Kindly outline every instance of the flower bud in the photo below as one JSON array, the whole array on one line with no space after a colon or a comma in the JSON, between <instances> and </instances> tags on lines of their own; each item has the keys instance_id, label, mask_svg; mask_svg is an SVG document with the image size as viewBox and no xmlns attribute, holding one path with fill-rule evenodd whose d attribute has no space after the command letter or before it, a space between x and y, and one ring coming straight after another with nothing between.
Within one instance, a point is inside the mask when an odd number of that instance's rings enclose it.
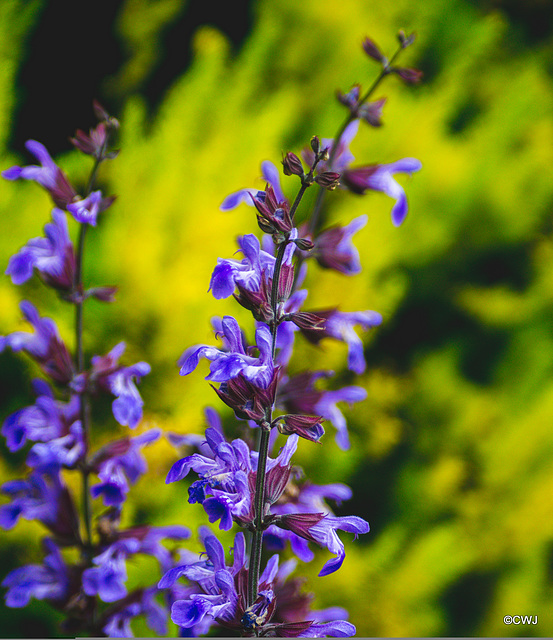
<instances>
[{"instance_id":1,"label":"flower bud","mask_svg":"<svg viewBox=\"0 0 553 640\"><path fill-rule=\"evenodd\" d=\"M320 139L316 135L312 137L310 142L311 148L315 154L318 154L320 150Z\"/></svg>"},{"instance_id":2,"label":"flower bud","mask_svg":"<svg viewBox=\"0 0 553 640\"><path fill-rule=\"evenodd\" d=\"M363 119L372 126L379 127L382 125L381 119L383 106L386 102L386 98L382 98L376 101L365 103L358 108L357 116Z\"/></svg>"},{"instance_id":3,"label":"flower bud","mask_svg":"<svg viewBox=\"0 0 553 640\"><path fill-rule=\"evenodd\" d=\"M114 286L100 286L91 288L86 291L85 297L93 297L98 300L105 302L113 302L115 299L115 294L117 291L118 287Z\"/></svg>"},{"instance_id":4,"label":"flower bud","mask_svg":"<svg viewBox=\"0 0 553 640\"><path fill-rule=\"evenodd\" d=\"M379 62L384 63L385 59L384 55L380 51L376 44L369 37L365 37L363 41L362 46L366 54L370 57Z\"/></svg>"},{"instance_id":5,"label":"flower bud","mask_svg":"<svg viewBox=\"0 0 553 640\"><path fill-rule=\"evenodd\" d=\"M298 156L291 152L287 153L282 162L283 166L283 171L286 176L293 175L303 176L304 172L302 163Z\"/></svg>"},{"instance_id":6,"label":"flower bud","mask_svg":"<svg viewBox=\"0 0 553 640\"><path fill-rule=\"evenodd\" d=\"M407 37L403 30L400 30L397 37L399 42L403 49L409 46L414 42L416 35L415 31L408 36Z\"/></svg>"},{"instance_id":7,"label":"flower bud","mask_svg":"<svg viewBox=\"0 0 553 640\"><path fill-rule=\"evenodd\" d=\"M288 319L294 323L298 328L306 330L324 330L323 326L327 318L322 317L310 312L298 312L289 315Z\"/></svg>"},{"instance_id":8,"label":"flower bud","mask_svg":"<svg viewBox=\"0 0 553 640\"><path fill-rule=\"evenodd\" d=\"M297 248L303 251L308 251L312 249L313 249L314 245L312 241L308 238L299 238L291 241L297 246Z\"/></svg>"},{"instance_id":9,"label":"flower bud","mask_svg":"<svg viewBox=\"0 0 553 640\"><path fill-rule=\"evenodd\" d=\"M339 173L327 171L320 174L315 177L315 182L321 186L329 190L334 190L338 186L340 177Z\"/></svg>"},{"instance_id":10,"label":"flower bud","mask_svg":"<svg viewBox=\"0 0 553 640\"><path fill-rule=\"evenodd\" d=\"M323 420L322 416L314 416L291 414L281 416L274 421L277 425L279 432L284 435L289 435L294 433L301 437L314 442L318 441L324 433L324 429L321 424Z\"/></svg>"},{"instance_id":11,"label":"flower bud","mask_svg":"<svg viewBox=\"0 0 553 640\"><path fill-rule=\"evenodd\" d=\"M422 78L423 72L419 70L411 68L394 68L390 70L398 75L399 75L402 80L408 84L415 84L419 82Z\"/></svg>"},{"instance_id":12,"label":"flower bud","mask_svg":"<svg viewBox=\"0 0 553 640\"><path fill-rule=\"evenodd\" d=\"M353 110L357 108L358 103L360 96L361 86L358 84L354 84L347 94L345 94L338 90L337 89L336 96L339 102Z\"/></svg>"}]
</instances>

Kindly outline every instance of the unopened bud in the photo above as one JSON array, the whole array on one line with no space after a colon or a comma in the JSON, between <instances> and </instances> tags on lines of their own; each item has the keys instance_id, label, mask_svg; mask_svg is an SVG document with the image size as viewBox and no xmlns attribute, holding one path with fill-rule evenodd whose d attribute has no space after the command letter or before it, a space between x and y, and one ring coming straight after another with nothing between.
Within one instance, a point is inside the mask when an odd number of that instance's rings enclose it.
<instances>
[{"instance_id":1,"label":"unopened bud","mask_svg":"<svg viewBox=\"0 0 553 640\"><path fill-rule=\"evenodd\" d=\"M390 70L399 75L402 80L408 84L415 84L419 82L422 78L423 72L419 70L411 68L394 68Z\"/></svg>"},{"instance_id":2,"label":"unopened bud","mask_svg":"<svg viewBox=\"0 0 553 640\"><path fill-rule=\"evenodd\" d=\"M97 299L104 302L113 302L115 299L115 294L118 288L115 286L99 286L86 290L85 297L93 297Z\"/></svg>"},{"instance_id":3,"label":"unopened bud","mask_svg":"<svg viewBox=\"0 0 553 640\"><path fill-rule=\"evenodd\" d=\"M303 176L304 172L302 163L298 156L291 152L287 153L282 162L283 166L283 171L285 175L294 175Z\"/></svg>"},{"instance_id":4,"label":"unopened bud","mask_svg":"<svg viewBox=\"0 0 553 640\"><path fill-rule=\"evenodd\" d=\"M379 62L384 62L385 58L383 54L380 51L377 45L369 37L365 37L363 41L362 46L365 52L370 57Z\"/></svg>"},{"instance_id":5,"label":"unopened bud","mask_svg":"<svg viewBox=\"0 0 553 640\"><path fill-rule=\"evenodd\" d=\"M304 251L308 251L312 249L313 249L314 245L312 241L310 239L306 238L300 238L293 240L293 241L300 250Z\"/></svg>"},{"instance_id":6,"label":"unopened bud","mask_svg":"<svg viewBox=\"0 0 553 640\"><path fill-rule=\"evenodd\" d=\"M318 154L320 150L320 140L317 136L313 136L310 142L311 148L315 154Z\"/></svg>"},{"instance_id":7,"label":"unopened bud","mask_svg":"<svg viewBox=\"0 0 553 640\"><path fill-rule=\"evenodd\" d=\"M358 108L357 113L358 117L363 119L372 126L376 127L380 127L382 124L381 120L383 107L386 101L386 98L382 98L376 101L365 103Z\"/></svg>"},{"instance_id":8,"label":"unopened bud","mask_svg":"<svg viewBox=\"0 0 553 640\"><path fill-rule=\"evenodd\" d=\"M408 36L407 37L403 30L400 30L397 37L399 42L403 49L409 46L414 42L416 35L415 31Z\"/></svg>"},{"instance_id":9,"label":"unopened bud","mask_svg":"<svg viewBox=\"0 0 553 640\"><path fill-rule=\"evenodd\" d=\"M326 318L310 312L297 312L289 315L288 319L295 324L298 328L306 330L316 330L314 331L324 330L324 323L326 322Z\"/></svg>"},{"instance_id":10,"label":"unopened bud","mask_svg":"<svg viewBox=\"0 0 553 640\"><path fill-rule=\"evenodd\" d=\"M321 186L329 190L334 190L338 186L340 177L340 173L330 172L324 172L320 174L315 177L315 182Z\"/></svg>"}]
</instances>

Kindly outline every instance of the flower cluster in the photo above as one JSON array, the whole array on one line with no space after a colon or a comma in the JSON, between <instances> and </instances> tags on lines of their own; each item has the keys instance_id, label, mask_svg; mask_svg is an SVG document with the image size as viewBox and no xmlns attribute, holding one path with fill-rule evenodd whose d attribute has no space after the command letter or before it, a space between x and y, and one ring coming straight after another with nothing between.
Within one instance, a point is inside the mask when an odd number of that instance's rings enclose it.
<instances>
[{"instance_id":1,"label":"flower cluster","mask_svg":"<svg viewBox=\"0 0 553 640\"><path fill-rule=\"evenodd\" d=\"M351 277L361 271L360 257L352 237L368 222L365 214L342 226L324 226L321 216L324 192L340 188L359 194L377 190L393 198L392 221L396 227L404 222L408 209L404 190L394 177L398 173L411 174L422 167L419 161L408 157L389 164L353 166L354 158L349 148L361 121L379 127L385 99L369 102L371 94L385 76L395 73L408 82L415 82L416 71L392 66L396 56L414 40L400 32L398 52L389 62L370 39L363 41L364 52L382 65L380 76L363 97L359 84L337 98L349 112L336 138L320 140L316 135L300 156L288 151L283 158L283 175L299 177L300 188L292 204L285 194L276 165L266 160L261 166L266 189L240 189L225 198L220 208L226 212L242 204L253 206L262 239L251 233L238 237L239 258L218 258L208 288L218 301L232 297L253 315L253 341L231 314L212 319L219 346L199 344L185 350L178 363L183 377L193 372L204 358L210 362L207 379L222 402L232 409L244 436L229 440L224 434L218 414L213 408L206 412L208 425L204 437L171 435L172 443L194 450L174 463L165 482L180 482L194 472L195 478L188 487L189 502L201 504L210 522L226 532L238 526L234 542L232 567L225 564L224 548L215 535L206 529L201 532L206 554L170 569L159 582L160 589L182 588L171 609L171 619L189 634L204 634L213 626L245 636L270 637L354 636L355 631L344 610L310 611L309 597L299 591L298 580L290 576L298 561L309 562L315 558L312 543L331 553L318 575L330 575L342 567L346 552L338 531L353 533L355 537L369 532L369 523L357 516L335 516L326 500L339 504L351 496L351 489L340 482L321 486L311 483L291 460L301 440L320 443L325 431L324 420L335 426L337 446L346 451L350 446L346 420L337 403L362 401L367 394L362 387L318 388L319 379L332 380L334 373L326 370L289 372L297 332L316 346L327 338L345 343L348 369L359 375L367 366L361 332L373 329L383 321L376 310L342 311L335 307L320 309L305 307L309 292L302 287L310 263ZM306 189L317 184L320 191L313 210L299 226L294 218ZM280 565L278 553L288 549L295 557ZM262 570L264 550L276 551ZM248 556L243 532L250 536ZM257 446L252 446L252 434L257 434Z\"/></svg>"},{"instance_id":2,"label":"flower cluster","mask_svg":"<svg viewBox=\"0 0 553 640\"><path fill-rule=\"evenodd\" d=\"M115 200L91 188L99 164L118 155L107 147L119 124L97 104L93 105L101 122L88 134L78 131L73 141L76 148L94 159L89 187L81 197L41 143L31 140L25 145L41 164L7 169L2 175L9 180L25 179L35 181L49 193L53 201L52 220L44 226L44 236L29 240L8 262L6 273L17 286L26 282L36 274L76 310L76 351L71 354L53 319L42 316L31 302L23 300L19 306L32 331L17 331L0 338L0 352L8 348L15 352L25 352L39 367L44 376L33 381L35 402L5 418L1 431L11 453L28 446L26 461L29 472L26 478L7 481L0 490L9 500L0 506L0 526L11 530L21 518L39 521L46 530L43 564L22 566L10 571L1 584L7 588L6 603L9 607L25 607L32 598L46 601L66 613L65 629L70 633L86 632L95 635L131 637L130 619L142 613L152 628L159 633L167 632L167 609L158 602L156 584L127 592L126 560L141 553L156 558L163 573L171 568L175 561L161 540L181 541L191 534L185 526L121 528L119 519L130 488L148 470L141 449L160 438L161 431L153 428L134 437L124 436L95 449L91 445L90 401L100 393L113 397L113 416L120 425L135 429L141 421L143 403L136 385L151 369L145 361L128 366L119 363L126 345L120 342L107 355L93 356L86 368L82 341L84 300L91 297L103 302L112 302L116 287L102 286L83 288L84 239L87 227L97 225L100 216ZM68 473L82 476L83 499L79 500L71 493ZM75 247L70 234L70 219L79 224L79 239ZM64 551L77 548L77 555Z\"/></svg>"},{"instance_id":3,"label":"flower cluster","mask_svg":"<svg viewBox=\"0 0 553 640\"><path fill-rule=\"evenodd\" d=\"M389 61L368 37L362 48L382 69L365 95L358 84L336 96L348 113L335 138L313 137L301 154L285 153L281 173L300 181L295 199L287 199L278 168L268 160L261 165L265 189L242 188L223 199L223 212L244 204L252 207L262 238L251 232L238 237L239 257L217 259L208 288L217 301L232 298L252 315L252 326L244 330L232 314L212 319L219 345L199 344L186 349L179 360L180 375L190 375L204 359L210 363L207 378L219 399L234 412L238 437L228 438L216 409L206 409L207 427L204 434L167 434L171 443L186 453L169 469L166 484L188 480L188 502L201 505L210 523L226 533L236 528L230 564L220 539L206 526L197 532L204 551L199 554L179 546L193 534L186 526L122 525L123 509L132 486L148 471L143 449L161 438L161 429L140 430L144 406L137 386L150 371L148 363L122 364L126 343L115 344L108 353L85 358L83 335L85 301L92 298L104 303L113 302L116 286L84 286L83 270L86 230L97 225L116 199L93 187L99 164L118 155L109 145L120 124L97 103L93 106L100 123L88 133L79 130L71 140L77 150L91 157L93 164L87 188L79 192L40 142L29 140L25 146L39 164L11 167L1 174L8 180L33 180L49 193L54 205L43 236L31 239L10 258L5 272L17 286L37 276L75 311L75 348L70 349L53 319L43 316L29 300L19 306L31 329L0 336L0 351L25 352L41 374L32 383L36 401L6 417L0 430L11 453L26 449L27 477L6 482L0 489L7 499L0 507L0 527L12 530L21 518L38 521L45 530L43 563L14 568L2 581L8 607L25 607L32 598L43 600L64 613L66 633L132 637L131 621L140 614L155 633L166 634L169 614L184 638L208 633L263 637L350 637L357 631L343 608L311 609L312 595L302 590L303 580L293 574L300 562L313 562L317 546L326 554L318 576L329 576L340 569L346 558L346 546L338 531L358 536L369 532L369 522L356 515L336 515L330 506L351 498L351 489L343 483L314 484L292 460L299 446L320 446L328 424L333 426L337 446L345 452L352 446L341 405L362 402L367 392L358 385L339 386L332 371L291 368L296 338L317 345L326 340L342 342L348 370L359 375L367 368L363 334L379 326L383 319L378 311L310 307L304 285L307 269L331 269L349 278L361 272L361 259L353 238L369 221L365 214L344 225L326 225L322 216L325 192L343 189L359 195L376 190L392 198L392 223L399 227L408 213L407 197L395 174L411 174L422 167L419 161L409 157L390 163L355 166L350 146L362 123L380 127L385 98L370 100L383 79L393 73L409 84L420 80L419 71L394 65L398 54L415 39L400 32L398 50ZM114 440L95 444L91 427L92 403L100 395L110 396L114 421L137 432L131 436L124 428ZM158 583L128 589L126 567L140 555L154 558L162 576ZM297 223L296 214L308 187L319 189L313 208ZM81 478L81 497L74 496L72 474ZM77 240L73 242L71 226L77 224Z\"/></svg>"}]
</instances>

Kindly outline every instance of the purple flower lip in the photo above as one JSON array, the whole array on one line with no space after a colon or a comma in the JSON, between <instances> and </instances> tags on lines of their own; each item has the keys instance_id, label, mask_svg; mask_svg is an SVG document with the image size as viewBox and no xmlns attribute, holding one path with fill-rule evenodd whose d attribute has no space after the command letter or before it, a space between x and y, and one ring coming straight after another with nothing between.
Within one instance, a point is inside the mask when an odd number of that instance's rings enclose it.
<instances>
[{"instance_id":1,"label":"purple flower lip","mask_svg":"<svg viewBox=\"0 0 553 640\"><path fill-rule=\"evenodd\" d=\"M232 316L224 316L222 323L223 337L228 343L230 351L225 351L206 345L197 345L186 350L179 360L180 370L180 375L188 375L198 366L200 358L205 358L211 361L210 373L205 379L216 382L225 382L241 374L248 380L255 385L265 389L270 385L274 374L274 366L272 358L271 345L272 340L271 333L267 325L261 324L256 331L256 340L259 351L259 357L247 355L238 323Z\"/></svg>"},{"instance_id":2,"label":"purple flower lip","mask_svg":"<svg viewBox=\"0 0 553 640\"><path fill-rule=\"evenodd\" d=\"M68 204L73 201L77 194L62 171L55 163L44 145L34 140L28 140L25 144L26 149L33 154L40 163L40 166L36 165L31 165L24 167L14 166L2 172L2 176L6 179L11 180L23 179L35 181L49 192L55 204L62 209L66 208Z\"/></svg>"},{"instance_id":3,"label":"purple flower lip","mask_svg":"<svg viewBox=\"0 0 553 640\"><path fill-rule=\"evenodd\" d=\"M348 169L342 174L342 180L345 186L355 193L364 194L368 189L382 192L396 200L391 212L393 224L399 227L406 218L408 211L407 199L403 187L392 177L397 173L404 173L411 174L422 169L422 163L414 158L405 158L390 164L374 165Z\"/></svg>"},{"instance_id":4,"label":"purple flower lip","mask_svg":"<svg viewBox=\"0 0 553 640\"><path fill-rule=\"evenodd\" d=\"M8 335L0 337L0 353L7 345L15 352L24 351L37 361L47 375L53 380L62 384L67 384L72 380L75 368L66 346L61 339L56 324L49 318L40 316L34 305L27 301L21 301L20 307L26 320L32 325L35 331L31 333L18 331Z\"/></svg>"},{"instance_id":5,"label":"purple flower lip","mask_svg":"<svg viewBox=\"0 0 553 640\"><path fill-rule=\"evenodd\" d=\"M60 209L54 208L52 214L53 222L45 224L45 237L36 238L31 240L11 258L5 273L10 275L13 283L17 285L24 283L32 277L35 268L47 284L62 291L71 291L74 285L75 269L75 257L73 247L69 235L66 216Z\"/></svg>"}]
</instances>

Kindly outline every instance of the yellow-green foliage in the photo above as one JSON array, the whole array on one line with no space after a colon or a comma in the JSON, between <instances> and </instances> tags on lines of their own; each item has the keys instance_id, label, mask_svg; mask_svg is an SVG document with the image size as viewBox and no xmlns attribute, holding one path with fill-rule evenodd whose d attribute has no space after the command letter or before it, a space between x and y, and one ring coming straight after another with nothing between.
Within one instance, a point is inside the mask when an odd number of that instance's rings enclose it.
<instances>
[{"instance_id":1,"label":"yellow-green foliage","mask_svg":"<svg viewBox=\"0 0 553 640\"><path fill-rule=\"evenodd\" d=\"M120 157L102 168L102 178L119 197L91 235L85 270L88 282L120 285L115 305L89 304L85 339L90 354L105 352L119 340L127 341L127 362L145 358L154 369L140 387L146 402L144 428L154 424L179 433L199 433L204 427L203 408L217 400L205 379L207 364L185 380L177 374L176 360L188 345L213 342L210 320L214 315L235 314L253 336L252 320L230 300L216 302L206 290L216 258L232 256L237 234L258 233L251 207L224 213L217 208L226 194L246 186L260 186L260 162L303 147L312 135L331 137L345 116L332 95L358 81L367 87L378 70L358 46L369 33L388 53L394 49L397 29L417 30L417 44L405 53L405 63L426 69L428 78L420 87L406 88L393 76L377 94L388 96L382 129L362 128L351 149L359 162L390 162L410 155L422 160L423 170L405 183L411 210L403 227L394 229L390 220L391 201L380 193L358 198L342 192L327 195L328 223L345 223L366 212L370 223L356 236L364 271L351 279L313 267L308 279L310 308L339 305L342 310L375 309L383 313L384 325L367 337L368 372L355 381L367 388L369 398L348 412L353 450L343 453L335 446L330 425L321 447L302 441L297 458L315 482L345 481L354 487L355 497L340 513L356 513L371 521L372 532L356 543L349 541L343 570L326 578L315 577L328 554L318 550L314 564L300 567L319 606L347 606L360 636L552 635L553 479L553 197L552 42L529 48L501 12L481 13L463 0L387 1L263 0L254 4L254 28L235 57L223 35L207 25L194 34L192 67L171 86L158 112L148 117L143 97L133 90L154 61L159 28L184 7L178 2L127 2L117 28L135 55L117 78L127 92L121 119ZM197 525L205 521L201 507L188 505L185 486L164 484L165 473L177 454L164 442L148 450L151 473L133 490L127 520ZM48 215L49 199L32 184L3 184L0 189L0 250L3 263L26 239L39 235ZM13 163L4 148L14 102L13 79L26 26L18 9L35 6L15 1L1 3L1 48L11 51L0 69L0 155L3 169ZM71 343L71 314L35 281L16 290L6 277L0 281L0 334L19 327L18 299L28 296L55 318ZM345 370L345 345L327 343L320 349L299 342L293 366ZM4 538L11 551L36 560L38 528L25 523ZM86 176L87 160L70 153L58 159L70 175ZM504 626L505 614L539 615L538 626ZM22 463L0 460L2 478L21 474ZM119 429L110 421L98 426L102 442ZM292 198L298 185L288 177L284 189ZM2 367L15 367L16 359L4 353ZM346 373L338 375L345 385L355 380ZM5 414L18 408L7 398Z\"/></svg>"}]
</instances>

